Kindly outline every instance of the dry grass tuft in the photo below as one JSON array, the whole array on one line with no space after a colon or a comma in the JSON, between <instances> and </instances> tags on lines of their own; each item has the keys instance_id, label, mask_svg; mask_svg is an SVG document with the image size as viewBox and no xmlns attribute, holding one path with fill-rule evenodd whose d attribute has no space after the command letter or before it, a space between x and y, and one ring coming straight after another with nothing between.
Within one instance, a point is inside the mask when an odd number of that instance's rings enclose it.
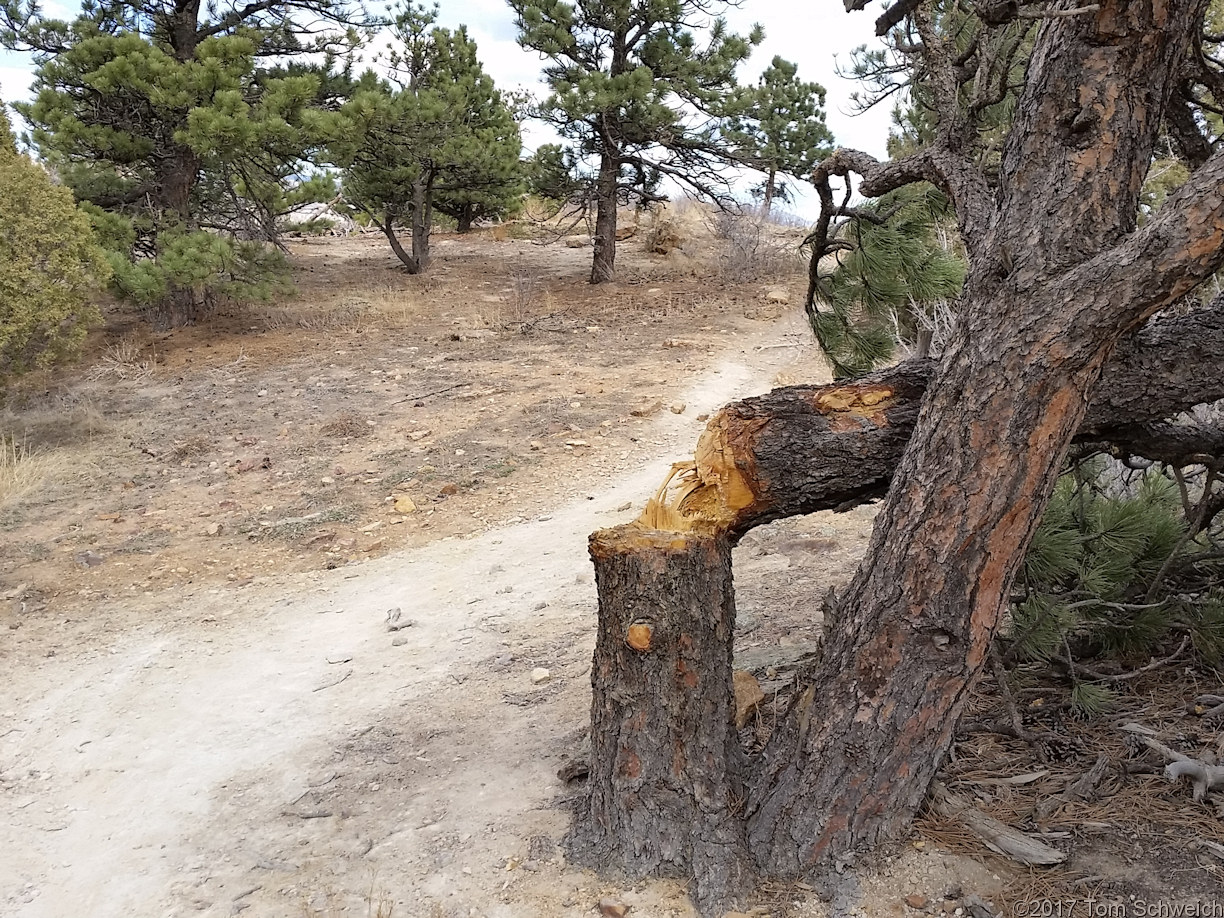
<instances>
[{"instance_id":1,"label":"dry grass tuft","mask_svg":"<svg viewBox=\"0 0 1224 918\"><path fill-rule=\"evenodd\" d=\"M156 353L151 351L147 356L142 355L142 350L138 341L132 335L126 335L108 348L88 375L88 379L95 380L111 377L123 380L142 380L152 375L157 365Z\"/></svg>"},{"instance_id":2,"label":"dry grass tuft","mask_svg":"<svg viewBox=\"0 0 1224 918\"><path fill-rule=\"evenodd\" d=\"M320 432L327 436L345 438L358 438L368 436L373 430L373 426L364 418L354 413L348 413L339 415L324 423L320 428Z\"/></svg>"},{"instance_id":3,"label":"dry grass tuft","mask_svg":"<svg viewBox=\"0 0 1224 918\"><path fill-rule=\"evenodd\" d=\"M0 437L0 508L12 505L48 487L54 480L65 477L77 471L77 464L62 452L36 452L12 438Z\"/></svg>"},{"instance_id":4,"label":"dry grass tuft","mask_svg":"<svg viewBox=\"0 0 1224 918\"><path fill-rule=\"evenodd\" d=\"M386 328L409 328L419 319L419 304L416 290L401 287L388 286L373 292L368 303L370 307L364 318L368 324Z\"/></svg>"},{"instance_id":5,"label":"dry grass tuft","mask_svg":"<svg viewBox=\"0 0 1224 918\"><path fill-rule=\"evenodd\" d=\"M213 447L213 442L210 438L203 436L195 436L183 441L175 441L171 455L177 462L197 457L208 453Z\"/></svg>"}]
</instances>

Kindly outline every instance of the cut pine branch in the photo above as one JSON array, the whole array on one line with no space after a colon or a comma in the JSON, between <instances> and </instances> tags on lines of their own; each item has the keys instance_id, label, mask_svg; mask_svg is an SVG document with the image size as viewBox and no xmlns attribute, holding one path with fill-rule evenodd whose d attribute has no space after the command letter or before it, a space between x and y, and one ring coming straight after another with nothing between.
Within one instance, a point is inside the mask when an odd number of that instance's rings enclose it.
<instances>
[{"instance_id":1,"label":"cut pine branch","mask_svg":"<svg viewBox=\"0 0 1224 918\"><path fill-rule=\"evenodd\" d=\"M662 492L650 502L639 524L644 528L679 531L727 532L734 541L756 526L778 519L823 510L844 510L884 495L919 414L923 395L937 368L932 361L909 361L848 384L788 387L728 405L713 417L698 442L693 461L673 467L670 496ZM1215 428L1185 427L1158 423L1200 404L1224 397L1224 297L1184 315L1158 318L1126 342L1105 369L1076 441L1107 451L1159 460L1224 442L1224 434Z\"/></svg>"}]
</instances>

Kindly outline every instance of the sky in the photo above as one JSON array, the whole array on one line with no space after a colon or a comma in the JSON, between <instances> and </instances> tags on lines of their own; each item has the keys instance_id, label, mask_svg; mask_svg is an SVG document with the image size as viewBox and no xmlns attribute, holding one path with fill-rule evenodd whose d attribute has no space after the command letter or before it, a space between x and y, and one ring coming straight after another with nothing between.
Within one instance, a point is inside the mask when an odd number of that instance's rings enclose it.
<instances>
[{"instance_id":1,"label":"sky","mask_svg":"<svg viewBox=\"0 0 1224 918\"><path fill-rule=\"evenodd\" d=\"M838 145L856 148L884 158L890 115L887 105L855 116L849 97L856 87L852 80L837 75L838 67L849 68L851 51L861 44L875 45L874 21L879 11L875 4L863 11L846 13L840 0L742 0L739 6L727 9L726 17L733 30L745 35L756 22L764 27L765 39L739 73L740 82L753 83L776 54L799 64L799 79L818 82L826 88L826 121ZM513 14L505 0L439 0L439 24L450 27L467 24L469 35L476 41L481 62L500 88L524 88L540 99L548 94L541 80L541 60L538 54L519 47ZM0 98L7 102L27 98L33 67L27 56L0 50ZM523 141L527 152L555 138L540 127L527 126ZM789 209L813 219L817 206L814 192L804 193ZM60 0L52 0L43 4L50 14L68 16L75 7ZM381 50L381 39L372 50Z\"/></svg>"}]
</instances>

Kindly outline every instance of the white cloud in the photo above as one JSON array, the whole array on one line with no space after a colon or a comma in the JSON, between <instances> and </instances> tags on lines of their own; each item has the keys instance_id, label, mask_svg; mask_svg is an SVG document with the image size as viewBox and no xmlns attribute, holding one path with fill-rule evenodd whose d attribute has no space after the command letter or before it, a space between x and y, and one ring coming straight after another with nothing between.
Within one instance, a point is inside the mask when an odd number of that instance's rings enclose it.
<instances>
[{"instance_id":1,"label":"white cloud","mask_svg":"<svg viewBox=\"0 0 1224 918\"><path fill-rule=\"evenodd\" d=\"M28 99L30 95L30 86L33 80L33 66L23 61L22 56L14 54L1 54L0 59L0 101L9 102Z\"/></svg>"}]
</instances>

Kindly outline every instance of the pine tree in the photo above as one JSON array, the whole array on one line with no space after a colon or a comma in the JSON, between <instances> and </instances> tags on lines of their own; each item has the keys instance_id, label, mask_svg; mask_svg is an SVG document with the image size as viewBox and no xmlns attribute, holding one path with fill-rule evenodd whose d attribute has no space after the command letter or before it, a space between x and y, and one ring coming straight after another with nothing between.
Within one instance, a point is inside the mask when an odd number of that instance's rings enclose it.
<instances>
[{"instance_id":1,"label":"pine tree","mask_svg":"<svg viewBox=\"0 0 1224 918\"><path fill-rule=\"evenodd\" d=\"M0 45L32 52L37 65L34 102L18 108L33 126L33 139L42 154L94 216L111 256L116 292L146 308L161 323L190 322L220 296L266 296L276 279L279 260L266 244L276 240L276 217L290 206L327 194L326 180L303 180L310 172L307 161L320 142L310 116L332 86L333 53L353 48L365 18L342 0L274 0L201 4L196 0L87 2L71 22L44 17L34 0L0 1ZM301 62L304 54L318 55L314 63Z\"/></svg>"},{"instance_id":2,"label":"pine tree","mask_svg":"<svg viewBox=\"0 0 1224 918\"><path fill-rule=\"evenodd\" d=\"M924 353L935 311L959 294L967 268L949 237L940 233L950 218L946 198L930 185L913 185L894 191L857 209L842 227L835 268L826 273L819 260L814 258L807 307L812 328L837 378L861 375L891 357L899 339L918 342L919 351Z\"/></svg>"},{"instance_id":3,"label":"pine tree","mask_svg":"<svg viewBox=\"0 0 1224 918\"><path fill-rule=\"evenodd\" d=\"M456 31L436 27L436 6L431 10L408 3L400 8L392 25L396 41L391 54L392 84L357 94L342 110L332 147L336 160L344 165L344 193L349 203L368 214L386 236L396 255L412 274L428 266L432 214L435 207L462 220L508 207L519 193L521 140L513 114L478 61L476 47L462 26ZM409 227L413 246L408 252L399 238L399 228Z\"/></svg>"},{"instance_id":4,"label":"pine tree","mask_svg":"<svg viewBox=\"0 0 1224 918\"><path fill-rule=\"evenodd\" d=\"M817 83L799 81L797 74L798 66L776 55L755 86L746 88L735 94L732 104L736 113L728 139L735 149L735 157L741 164L765 173L766 177L760 188L763 212L768 215L775 197L789 201L787 186L778 180L782 175L805 179L817 163L832 150L833 137L824 122L825 89Z\"/></svg>"},{"instance_id":5,"label":"pine tree","mask_svg":"<svg viewBox=\"0 0 1224 918\"><path fill-rule=\"evenodd\" d=\"M70 190L56 184L42 168L17 151L7 114L0 103L0 385L10 377L71 358L76 354L90 325L101 319L97 309L89 298L106 279L109 271L86 216L75 207Z\"/></svg>"},{"instance_id":6,"label":"pine tree","mask_svg":"<svg viewBox=\"0 0 1224 918\"><path fill-rule=\"evenodd\" d=\"M543 71L553 94L539 106L538 115L574 145L578 155L599 161L595 190L597 213L591 281L596 284L614 278L617 207L637 191L649 197L652 175L661 175L688 185L704 196L723 197L727 182L715 168L730 157L724 129L725 97L736 87L734 71L763 37L759 26L746 38L728 32L724 19L704 20L719 4L688 0L510 0L520 32L519 43L549 59ZM705 45L699 45L695 32L704 32Z\"/></svg>"},{"instance_id":7,"label":"pine tree","mask_svg":"<svg viewBox=\"0 0 1224 918\"><path fill-rule=\"evenodd\" d=\"M1010 660L1061 662L1076 688L1075 702L1090 713L1109 700L1107 685L1092 678L1099 661L1110 660L1134 667L1166 653L1169 640L1188 636L1196 654L1210 663L1218 662L1224 649L1224 567L1211 543L1224 533L1224 525L1203 519L1201 532L1187 518L1179 487L1169 474L1155 468L1136 474L1099 456L1077 464L1060 479L1025 558L1009 627L1002 638ZM1211 490L1198 498L1210 502ZM1215 478L1207 476L1206 485L1210 490Z\"/></svg>"}]
</instances>

